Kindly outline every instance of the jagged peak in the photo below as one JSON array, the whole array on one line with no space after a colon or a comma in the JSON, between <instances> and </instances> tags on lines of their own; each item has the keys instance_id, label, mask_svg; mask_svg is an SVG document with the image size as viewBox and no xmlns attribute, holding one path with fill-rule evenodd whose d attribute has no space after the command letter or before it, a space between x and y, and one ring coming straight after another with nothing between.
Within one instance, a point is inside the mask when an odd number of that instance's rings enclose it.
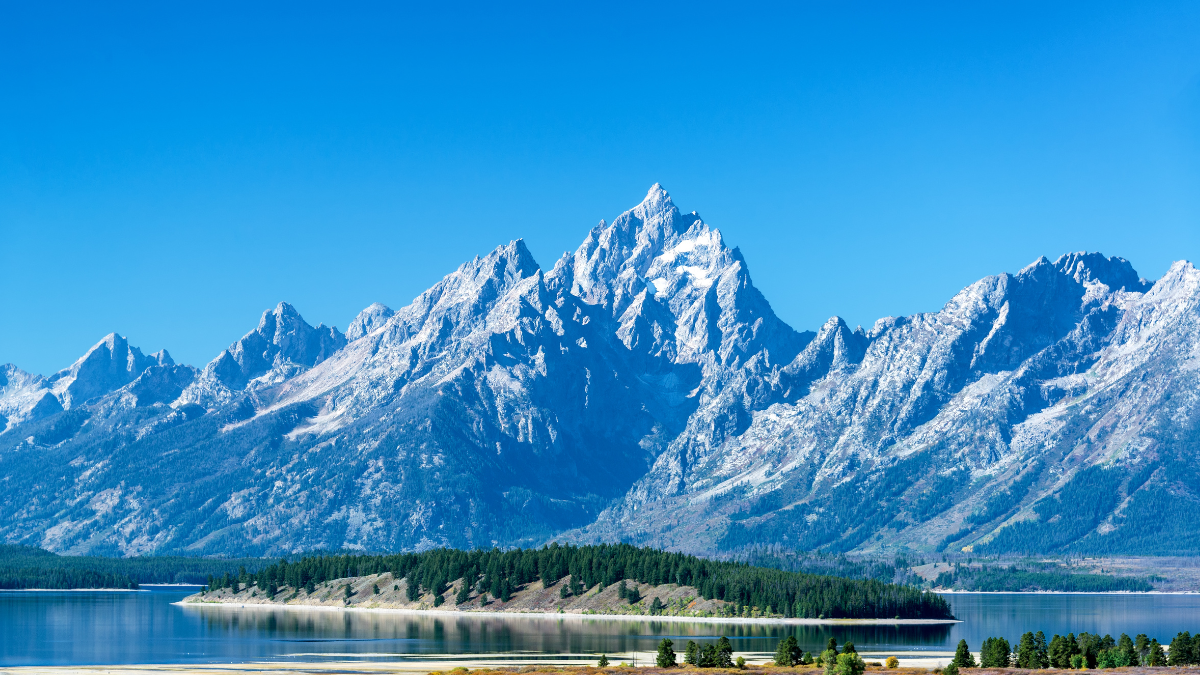
<instances>
[{"instance_id":1,"label":"jagged peak","mask_svg":"<svg viewBox=\"0 0 1200 675\"><path fill-rule=\"evenodd\" d=\"M528 277L540 271L540 267L528 249L523 239L515 239L506 244L498 246L486 255L463 264L455 271L458 275L477 279L481 277L496 276L511 280Z\"/></svg>"},{"instance_id":2,"label":"jagged peak","mask_svg":"<svg viewBox=\"0 0 1200 675\"><path fill-rule=\"evenodd\" d=\"M376 301L361 311L349 325L346 332L346 340L352 341L367 335L383 325L395 312L385 305Z\"/></svg>"},{"instance_id":3,"label":"jagged peak","mask_svg":"<svg viewBox=\"0 0 1200 675\"><path fill-rule=\"evenodd\" d=\"M287 302L281 301L272 309L264 310L259 322L257 330L261 332L270 324L278 325L283 324L302 323L308 325L304 320L296 308Z\"/></svg>"},{"instance_id":4,"label":"jagged peak","mask_svg":"<svg viewBox=\"0 0 1200 675\"><path fill-rule=\"evenodd\" d=\"M646 195L637 208L641 209L645 212L650 213L661 212L674 207L673 203L669 194L660 183L655 182L649 189Z\"/></svg>"},{"instance_id":5,"label":"jagged peak","mask_svg":"<svg viewBox=\"0 0 1200 675\"><path fill-rule=\"evenodd\" d=\"M1039 257L1034 261L1017 272L1017 276L1027 276L1035 273L1040 269L1048 267L1053 267L1053 263L1044 255Z\"/></svg>"},{"instance_id":6,"label":"jagged peak","mask_svg":"<svg viewBox=\"0 0 1200 675\"><path fill-rule=\"evenodd\" d=\"M148 355L155 361L157 365L175 365L175 362L168 352L165 348Z\"/></svg>"},{"instance_id":7,"label":"jagged peak","mask_svg":"<svg viewBox=\"0 0 1200 675\"><path fill-rule=\"evenodd\" d=\"M1105 257L1103 253L1079 251L1065 254L1059 257L1053 264L1055 268L1080 283L1091 281L1103 283L1113 291L1122 290L1140 292L1147 290L1150 283L1141 278L1128 260L1117 256Z\"/></svg>"}]
</instances>

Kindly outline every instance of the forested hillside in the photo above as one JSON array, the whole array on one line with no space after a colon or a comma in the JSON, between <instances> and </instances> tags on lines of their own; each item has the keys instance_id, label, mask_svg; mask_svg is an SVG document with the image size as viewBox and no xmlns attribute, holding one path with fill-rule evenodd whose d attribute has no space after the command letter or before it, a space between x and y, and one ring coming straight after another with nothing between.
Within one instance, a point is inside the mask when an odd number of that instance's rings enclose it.
<instances>
[{"instance_id":1,"label":"forested hillside","mask_svg":"<svg viewBox=\"0 0 1200 675\"><path fill-rule=\"evenodd\" d=\"M599 591L626 581L657 587L667 585L695 588L704 600L718 600L725 615L745 615L751 607L763 613L788 617L823 618L889 618L952 619L948 604L940 597L913 587L868 580L855 580L757 567L742 563L714 561L683 554L627 545L561 546L556 544L539 549L487 550L464 551L449 549L393 555L338 555L306 557L296 562L282 561L253 573L211 579L211 588L252 592L273 599L290 588L289 598L303 590L311 596L322 583L387 573L398 582L404 580L408 601L430 593L435 606L440 606L454 587L453 605L484 604L489 596L505 603L516 590L539 581L545 589L565 580L563 597Z\"/></svg>"}]
</instances>

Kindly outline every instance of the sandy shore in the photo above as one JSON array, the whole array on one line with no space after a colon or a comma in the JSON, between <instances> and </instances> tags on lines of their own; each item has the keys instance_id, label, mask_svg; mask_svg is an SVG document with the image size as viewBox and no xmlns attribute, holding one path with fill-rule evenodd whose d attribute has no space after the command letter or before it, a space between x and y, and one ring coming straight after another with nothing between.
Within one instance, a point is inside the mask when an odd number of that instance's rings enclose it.
<instances>
[{"instance_id":1,"label":"sandy shore","mask_svg":"<svg viewBox=\"0 0 1200 675\"><path fill-rule=\"evenodd\" d=\"M172 604L186 608L234 610L288 610L330 612L354 612L396 614L426 617L464 618L468 617L540 619L558 621L570 619L577 620L663 622L686 623L796 625L926 625L959 623L954 619L828 619L782 618L704 617L628 614L586 614L575 612L504 612L476 610L383 608L379 607L347 607L295 604L200 602L181 601Z\"/></svg>"}]
</instances>

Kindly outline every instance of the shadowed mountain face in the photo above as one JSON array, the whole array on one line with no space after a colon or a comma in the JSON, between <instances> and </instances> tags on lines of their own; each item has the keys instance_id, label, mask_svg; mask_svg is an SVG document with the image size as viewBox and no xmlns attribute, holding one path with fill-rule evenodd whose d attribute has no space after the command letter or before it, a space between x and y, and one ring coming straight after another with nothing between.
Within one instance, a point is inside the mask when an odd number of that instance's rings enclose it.
<instances>
[{"instance_id":1,"label":"shadowed mountain face","mask_svg":"<svg viewBox=\"0 0 1200 675\"><path fill-rule=\"evenodd\" d=\"M1185 515L1199 498L1196 373L1200 365L1200 272L1184 261L1151 285L1123 259L1078 253L981 280L954 296L940 312L880 320L868 331L832 318L815 333L795 331L779 319L752 283L745 260L695 213L684 214L656 184L639 206L589 231L581 246L544 273L520 240L464 264L402 309L370 305L346 329L310 325L286 302L264 313L257 326L202 369L176 365L165 352L147 356L113 333L69 368L48 378L0 367L0 456L7 479L0 486L0 538L68 552L277 554L321 548L383 550L535 544L554 538L577 541L624 540L704 553L765 542L806 549L963 548L1000 551L1198 552L1200 531Z\"/></svg>"}]
</instances>

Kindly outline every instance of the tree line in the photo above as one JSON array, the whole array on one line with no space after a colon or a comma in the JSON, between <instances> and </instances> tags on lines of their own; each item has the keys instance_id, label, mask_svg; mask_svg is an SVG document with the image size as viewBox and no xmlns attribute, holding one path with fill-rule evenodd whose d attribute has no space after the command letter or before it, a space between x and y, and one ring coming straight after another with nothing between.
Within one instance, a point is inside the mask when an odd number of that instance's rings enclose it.
<instances>
[{"instance_id":1,"label":"tree line","mask_svg":"<svg viewBox=\"0 0 1200 675\"><path fill-rule=\"evenodd\" d=\"M0 545L0 589L24 589L39 588L52 589L107 588L137 589L139 584L172 583L202 584L214 574L222 574L248 567L255 570L269 561L258 559L229 560L163 556L124 558L114 558L90 556L61 556L36 547L13 545Z\"/></svg>"},{"instance_id":2,"label":"tree line","mask_svg":"<svg viewBox=\"0 0 1200 675\"><path fill-rule=\"evenodd\" d=\"M958 669L975 667L1037 669L1105 669L1147 665L1151 667L1200 665L1200 632L1193 636L1187 631L1178 633L1165 650L1158 640L1140 634L1133 638L1123 633L1115 640L1109 635L1100 636L1084 632L1063 636L1056 634L1048 641L1042 631L1024 633L1014 648L1005 638L989 637L981 644L979 663L975 661L964 639L960 641L956 654L944 675L956 675Z\"/></svg>"},{"instance_id":3,"label":"tree line","mask_svg":"<svg viewBox=\"0 0 1200 675\"><path fill-rule=\"evenodd\" d=\"M944 619L953 618L948 603L938 595L910 586L890 584L871 579L856 580L757 567L739 562L706 560L695 556L621 544L577 546L554 544L537 549L481 550L438 549L417 553L382 555L314 555L294 561L283 560L255 571L215 576L208 580L211 589L256 587L273 597L283 588L314 590L316 585L340 579L388 573L398 580L406 579L409 600L416 600L423 591L442 597L455 580L464 580L454 601L459 605L485 593L506 603L514 591L538 580L549 586L569 576L568 591L573 594L626 581L655 585L672 584L694 587L704 599L725 601L727 614L754 612L776 616L810 618L869 618L890 617ZM635 588L627 588L624 597L632 604L641 600Z\"/></svg>"}]
</instances>

